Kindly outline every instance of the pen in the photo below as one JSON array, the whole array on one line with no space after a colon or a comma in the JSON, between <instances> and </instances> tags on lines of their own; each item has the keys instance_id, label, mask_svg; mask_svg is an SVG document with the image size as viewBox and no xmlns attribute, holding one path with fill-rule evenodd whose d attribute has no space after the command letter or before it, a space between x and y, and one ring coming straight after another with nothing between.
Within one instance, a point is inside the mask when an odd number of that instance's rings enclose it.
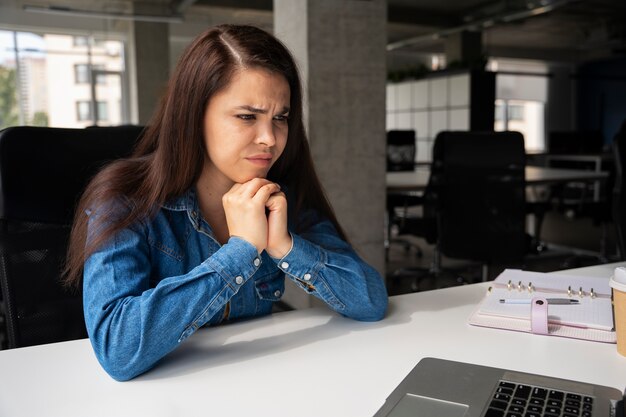
<instances>
[{"instance_id":1,"label":"pen","mask_svg":"<svg viewBox=\"0 0 626 417\"><path fill-rule=\"evenodd\" d=\"M579 300L575 299L563 298L547 298L548 304L568 305L573 304L578 304ZM530 304L532 300L530 299L499 299L500 303L509 304Z\"/></svg>"}]
</instances>

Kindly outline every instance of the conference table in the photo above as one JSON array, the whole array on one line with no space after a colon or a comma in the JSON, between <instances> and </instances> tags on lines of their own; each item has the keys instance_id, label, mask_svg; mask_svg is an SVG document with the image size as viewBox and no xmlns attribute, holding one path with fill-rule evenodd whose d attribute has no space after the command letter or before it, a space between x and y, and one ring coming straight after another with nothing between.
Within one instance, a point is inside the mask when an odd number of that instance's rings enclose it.
<instances>
[{"instance_id":1,"label":"conference table","mask_svg":"<svg viewBox=\"0 0 626 417\"><path fill-rule=\"evenodd\" d=\"M421 358L436 357L601 384L623 390L626 385L626 357L618 355L615 345L603 343L470 326L466 321L487 291L488 282L390 297L388 314L382 321L371 323L354 321L340 316L323 307L283 312L262 318L199 330L149 372L128 382L116 382L101 369L87 340L82 340L0 351L0 416L14 417L129 416L299 416L360 417L373 415L396 386ZM608 279L617 264L608 264L562 272Z\"/></svg>"},{"instance_id":2,"label":"conference table","mask_svg":"<svg viewBox=\"0 0 626 417\"><path fill-rule=\"evenodd\" d=\"M538 166L525 166L525 176L526 184L530 186L548 185L561 183L576 182L591 182L605 180L608 176L608 172L604 171L575 169L554 168ZM419 165L415 171L390 172L386 173L387 192L423 192L428 183L430 172L430 165Z\"/></svg>"}]
</instances>

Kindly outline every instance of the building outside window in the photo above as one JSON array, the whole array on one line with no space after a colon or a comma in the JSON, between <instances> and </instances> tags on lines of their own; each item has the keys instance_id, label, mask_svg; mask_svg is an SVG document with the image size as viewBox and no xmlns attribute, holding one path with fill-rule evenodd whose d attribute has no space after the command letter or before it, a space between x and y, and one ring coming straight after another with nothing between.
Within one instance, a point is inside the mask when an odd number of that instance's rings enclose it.
<instances>
[{"instance_id":1,"label":"building outside window","mask_svg":"<svg viewBox=\"0 0 626 417\"><path fill-rule=\"evenodd\" d=\"M92 121L94 117L91 110L91 101L77 101L76 106L77 120L82 121ZM104 101L97 101L97 107L98 121L102 121L104 122L108 121L108 103Z\"/></svg>"},{"instance_id":2,"label":"building outside window","mask_svg":"<svg viewBox=\"0 0 626 417\"><path fill-rule=\"evenodd\" d=\"M108 103L104 101L98 101L97 104L97 109L98 121L101 121L106 122L108 119Z\"/></svg>"},{"instance_id":3,"label":"building outside window","mask_svg":"<svg viewBox=\"0 0 626 417\"><path fill-rule=\"evenodd\" d=\"M75 64L74 66L75 82L77 84L87 84L90 82L89 69L89 65L87 64Z\"/></svg>"},{"instance_id":4,"label":"building outside window","mask_svg":"<svg viewBox=\"0 0 626 417\"><path fill-rule=\"evenodd\" d=\"M85 47L89 45L89 41L87 36L74 36L73 39L73 46L78 47Z\"/></svg>"},{"instance_id":5,"label":"building outside window","mask_svg":"<svg viewBox=\"0 0 626 417\"><path fill-rule=\"evenodd\" d=\"M0 129L17 125L34 125L64 127L84 127L97 124L106 125L116 125L128 122L129 118L125 86L124 41L107 39L90 35L78 36L62 34L26 32L0 29ZM96 105L98 120L93 120Z\"/></svg>"},{"instance_id":6,"label":"building outside window","mask_svg":"<svg viewBox=\"0 0 626 417\"><path fill-rule=\"evenodd\" d=\"M91 73L92 69L98 71L105 71L106 69L104 65L74 64L75 80L75 84L89 84L91 79ZM97 84L106 84L106 77L101 75L102 74L97 74L95 78Z\"/></svg>"},{"instance_id":7,"label":"building outside window","mask_svg":"<svg viewBox=\"0 0 626 417\"><path fill-rule=\"evenodd\" d=\"M77 119L79 121L91 121L92 119L91 108L91 102L89 101L79 101L76 103Z\"/></svg>"}]
</instances>

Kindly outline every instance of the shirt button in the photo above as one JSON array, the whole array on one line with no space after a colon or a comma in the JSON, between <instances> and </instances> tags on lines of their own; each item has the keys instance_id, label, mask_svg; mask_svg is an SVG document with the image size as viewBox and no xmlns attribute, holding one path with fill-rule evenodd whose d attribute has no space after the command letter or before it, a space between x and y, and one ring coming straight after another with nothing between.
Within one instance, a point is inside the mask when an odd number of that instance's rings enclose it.
<instances>
[{"instance_id":1,"label":"shirt button","mask_svg":"<svg viewBox=\"0 0 626 417\"><path fill-rule=\"evenodd\" d=\"M255 258L253 262L254 266L257 267L259 266L261 262L259 258Z\"/></svg>"},{"instance_id":2,"label":"shirt button","mask_svg":"<svg viewBox=\"0 0 626 417\"><path fill-rule=\"evenodd\" d=\"M311 274L307 273L306 272L303 277L305 281L309 281L311 278Z\"/></svg>"},{"instance_id":3,"label":"shirt button","mask_svg":"<svg viewBox=\"0 0 626 417\"><path fill-rule=\"evenodd\" d=\"M276 297L280 297L281 296L281 292L280 290L276 290L274 293L275 298Z\"/></svg>"},{"instance_id":4,"label":"shirt button","mask_svg":"<svg viewBox=\"0 0 626 417\"><path fill-rule=\"evenodd\" d=\"M283 262L282 261L281 266L283 269L287 269L289 267L289 263L287 262Z\"/></svg>"},{"instance_id":5,"label":"shirt button","mask_svg":"<svg viewBox=\"0 0 626 417\"><path fill-rule=\"evenodd\" d=\"M238 276L235 278L235 282L237 285L241 285L243 282L244 281L242 276Z\"/></svg>"}]
</instances>

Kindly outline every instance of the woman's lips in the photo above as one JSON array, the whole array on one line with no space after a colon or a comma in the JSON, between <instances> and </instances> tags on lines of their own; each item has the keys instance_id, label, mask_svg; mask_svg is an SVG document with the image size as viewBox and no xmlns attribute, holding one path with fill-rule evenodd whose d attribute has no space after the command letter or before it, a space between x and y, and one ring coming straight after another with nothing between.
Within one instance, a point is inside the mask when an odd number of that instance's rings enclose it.
<instances>
[{"instance_id":1,"label":"woman's lips","mask_svg":"<svg viewBox=\"0 0 626 417\"><path fill-rule=\"evenodd\" d=\"M272 159L272 158L271 154L262 154L260 155L254 155L246 158L249 162L255 165L260 166L267 166L271 165Z\"/></svg>"}]
</instances>

